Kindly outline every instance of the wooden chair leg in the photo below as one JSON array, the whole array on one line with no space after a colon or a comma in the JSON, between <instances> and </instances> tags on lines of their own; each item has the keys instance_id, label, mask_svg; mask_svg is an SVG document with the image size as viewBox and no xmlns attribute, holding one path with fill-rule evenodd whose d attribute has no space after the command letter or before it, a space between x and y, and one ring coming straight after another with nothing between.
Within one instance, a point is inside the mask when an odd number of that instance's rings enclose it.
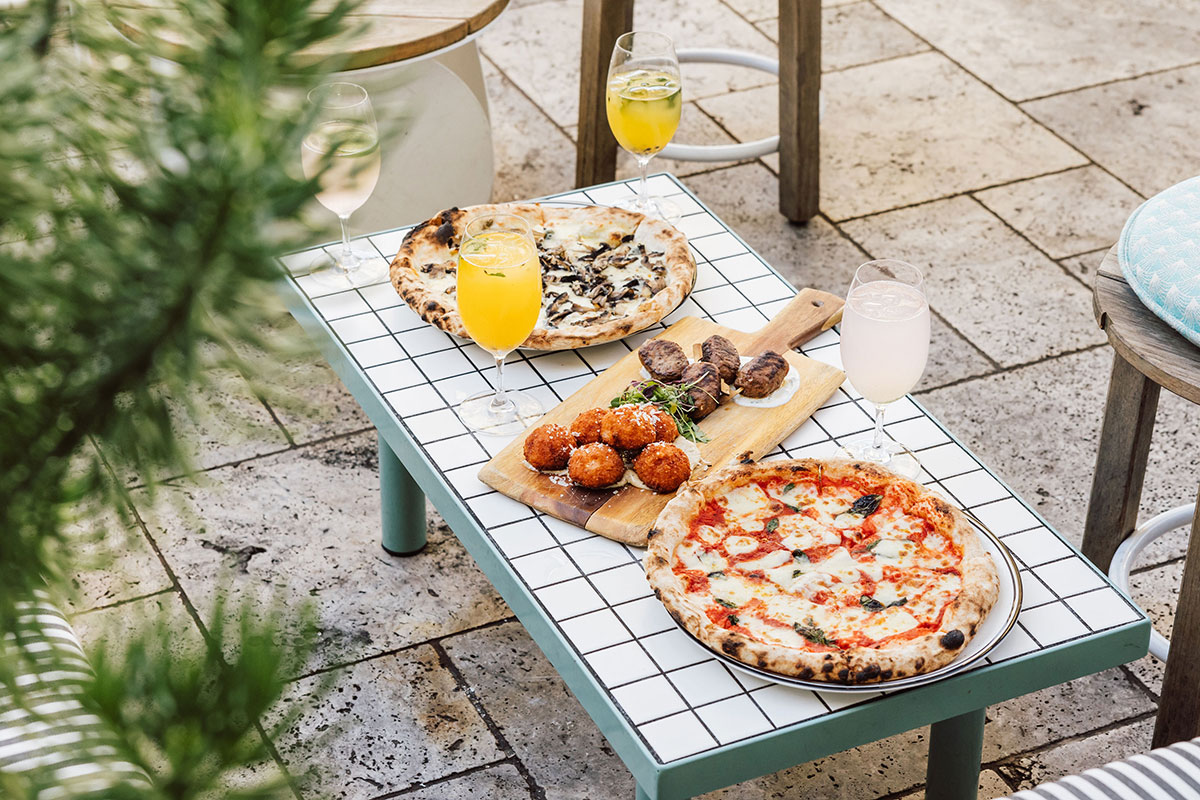
<instances>
[{"instance_id":1,"label":"wooden chair leg","mask_svg":"<svg viewBox=\"0 0 1200 800\"><path fill-rule=\"evenodd\" d=\"M821 0L779 0L779 56L780 210L787 219L794 222L807 221L819 212L819 96L821 77Z\"/></svg>"},{"instance_id":2,"label":"wooden chair leg","mask_svg":"<svg viewBox=\"0 0 1200 800\"><path fill-rule=\"evenodd\" d=\"M579 188L615 179L617 144L608 127L605 108L605 93L608 69L613 46L620 35L632 29L634 0L584 0L583 16L576 168L576 184Z\"/></svg>"},{"instance_id":3,"label":"wooden chair leg","mask_svg":"<svg viewBox=\"0 0 1200 800\"><path fill-rule=\"evenodd\" d=\"M1158 401L1160 387L1128 363L1117 353L1114 358L1082 546L1083 554L1103 570L1107 570L1117 547L1135 528Z\"/></svg>"},{"instance_id":4,"label":"wooden chair leg","mask_svg":"<svg viewBox=\"0 0 1200 800\"><path fill-rule=\"evenodd\" d=\"M1180 593L1172 630L1170 650L1165 673L1153 741L1153 747L1161 747L1200 736L1200 505L1193 521Z\"/></svg>"}]
</instances>

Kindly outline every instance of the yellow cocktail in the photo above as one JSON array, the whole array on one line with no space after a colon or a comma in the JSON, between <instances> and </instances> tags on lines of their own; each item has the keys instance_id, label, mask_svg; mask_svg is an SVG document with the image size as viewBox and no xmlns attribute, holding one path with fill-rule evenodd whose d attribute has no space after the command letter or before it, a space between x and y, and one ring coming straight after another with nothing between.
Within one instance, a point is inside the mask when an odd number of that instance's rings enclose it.
<instances>
[{"instance_id":1,"label":"yellow cocktail","mask_svg":"<svg viewBox=\"0 0 1200 800\"><path fill-rule=\"evenodd\" d=\"M489 378L496 391L483 391L464 399L458 406L459 417L471 429L481 433L504 435L517 434L542 415L542 405L535 397L519 391L506 391L503 382L503 366L507 354L520 345L534 329L541 309L542 287L539 258L529 224L522 216L494 212L475 217L466 224L458 253L456 296L459 313L464 326L474 342L495 357L496 374Z\"/></svg>"},{"instance_id":2,"label":"yellow cocktail","mask_svg":"<svg viewBox=\"0 0 1200 800\"><path fill-rule=\"evenodd\" d=\"M607 117L612 131L620 146L635 156L648 156L659 152L669 143L679 126L682 102L680 78L664 70L634 69L613 74L609 79L606 96Z\"/></svg>"}]
</instances>

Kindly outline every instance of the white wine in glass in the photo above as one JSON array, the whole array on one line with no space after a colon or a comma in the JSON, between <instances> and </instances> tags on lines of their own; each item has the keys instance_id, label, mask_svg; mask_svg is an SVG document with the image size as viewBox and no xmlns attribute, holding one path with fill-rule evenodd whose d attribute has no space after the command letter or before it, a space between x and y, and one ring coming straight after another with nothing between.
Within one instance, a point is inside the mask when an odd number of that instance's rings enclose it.
<instances>
[{"instance_id":1,"label":"white wine in glass","mask_svg":"<svg viewBox=\"0 0 1200 800\"><path fill-rule=\"evenodd\" d=\"M349 221L351 214L363 205L373 192L380 175L381 159L378 130L368 94L364 88L352 83L336 82L319 86L308 94L309 103L316 107L316 124L302 142L301 161L306 177L318 180L316 200L339 217L342 241L336 257L321 264L310 273L321 284L339 287L376 283L387 279L387 269L382 259L359 256L352 248L349 237Z\"/></svg>"},{"instance_id":2,"label":"white wine in glass","mask_svg":"<svg viewBox=\"0 0 1200 800\"><path fill-rule=\"evenodd\" d=\"M899 457L908 452L904 446L886 438L883 429L886 406L902 397L914 387L923 373L927 362L930 337L930 315L921 272L916 266L898 260L880 260L866 263L857 269L843 310L840 348L843 367L853 387L875 406L875 428L871 436L846 442L843 448L854 458L875 462L901 473L915 473L915 459Z\"/></svg>"},{"instance_id":3,"label":"white wine in glass","mask_svg":"<svg viewBox=\"0 0 1200 800\"><path fill-rule=\"evenodd\" d=\"M628 32L619 37L612 53L606 91L606 114L611 129L619 145L637 159L640 174L637 195L617 205L625 209L670 221L679 220L679 208L666 199L648 194L646 177L650 160L670 142L679 126L682 108L682 86L678 61L671 39L662 34L651 32Z\"/></svg>"}]
</instances>

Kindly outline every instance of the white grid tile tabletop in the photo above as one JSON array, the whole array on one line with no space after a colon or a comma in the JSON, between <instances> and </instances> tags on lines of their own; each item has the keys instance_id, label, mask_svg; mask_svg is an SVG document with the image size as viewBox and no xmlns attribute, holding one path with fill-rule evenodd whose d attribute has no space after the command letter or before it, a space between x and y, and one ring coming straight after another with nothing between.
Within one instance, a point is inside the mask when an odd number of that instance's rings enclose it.
<instances>
[{"instance_id":1,"label":"white grid tile tabletop","mask_svg":"<svg viewBox=\"0 0 1200 800\"><path fill-rule=\"evenodd\" d=\"M318 248L282 258L292 274L293 311L325 347L332 363L383 434L401 437L414 455L405 466L426 476L446 500L438 509L475 531L484 555L454 526L486 571L493 556L498 567L488 573L597 720L610 717L633 739L617 749L643 784L629 753L648 754L656 771L773 737L794 726L853 718L851 712L891 711L903 718L889 729L862 733L846 747L935 720L912 713L922 703L902 702L906 696L934 691L943 683L969 695L985 675L993 703L1143 655L1149 626L1146 617L922 407L908 397L889 408L887 433L914 450L922 465L920 480L979 517L1009 548L1020 566L1025 601L1014 630L977 667L934 685L912 690L851 695L777 686L728 668L680 632L650 591L641 569L642 550L609 541L498 494L477 480L476 471L509 441L470 433L455 416L455 403L495 380L491 356L473 344L425 325L388 284L336 291L322 289L302 274ZM686 315L698 315L740 330L756 330L795 293L791 286L671 175L651 178L651 190L672 196L686 212L679 226L689 237L700 275L694 292L662 323L619 342L574 351L513 353L505 372L508 385L530 391L552 407L645 340ZM868 431L873 425L869 406L848 383L765 459L835 456L840 438ZM619 182L546 199L604 204L631 193L630 184ZM841 367L836 330L815 337L800 350L809 357ZM390 261L406 228L359 239ZM1106 646L1115 652L1097 661ZM520 615L524 605L536 619Z\"/></svg>"}]
</instances>

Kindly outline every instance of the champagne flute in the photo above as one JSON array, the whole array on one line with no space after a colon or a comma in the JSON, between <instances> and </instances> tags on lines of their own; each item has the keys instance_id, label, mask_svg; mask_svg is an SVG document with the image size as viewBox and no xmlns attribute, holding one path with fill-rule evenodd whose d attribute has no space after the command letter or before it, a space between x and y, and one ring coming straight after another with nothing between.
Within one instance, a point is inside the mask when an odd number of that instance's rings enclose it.
<instances>
[{"instance_id":1,"label":"champagne flute","mask_svg":"<svg viewBox=\"0 0 1200 800\"><path fill-rule=\"evenodd\" d=\"M903 474L916 474L915 458L897 458L909 451L902 445L884 438L885 406L906 395L916 384L926 367L930 337L930 316L921 270L903 261L884 259L865 263L856 270L843 311L840 348L843 365L849 380L856 390L875 405L875 425L873 435L847 442L843 447L853 458L875 462Z\"/></svg>"},{"instance_id":2,"label":"champagne flute","mask_svg":"<svg viewBox=\"0 0 1200 800\"><path fill-rule=\"evenodd\" d=\"M648 194L646 177L650 160L670 142L679 125L682 107L682 94L679 64L671 39L663 34L646 31L635 31L620 35L614 47L610 64L606 94L606 113L611 130L618 143L637 160L640 172L637 195L617 205L621 208L671 221L680 219L680 210L671 201Z\"/></svg>"},{"instance_id":3,"label":"champagne flute","mask_svg":"<svg viewBox=\"0 0 1200 800\"><path fill-rule=\"evenodd\" d=\"M380 175L381 161L378 130L368 93L363 87L346 81L319 85L308 94L308 102L316 107L316 125L302 142L302 164L305 176L310 179L317 178L319 188L315 199L339 217L342 242L335 258L327 258L309 274L322 285L344 288L350 285L366 285L387 280L387 269L382 259L359 256L350 245L348 226L351 214L363 205L372 193Z\"/></svg>"},{"instance_id":4,"label":"champagne flute","mask_svg":"<svg viewBox=\"0 0 1200 800\"><path fill-rule=\"evenodd\" d=\"M459 418L471 429L485 434L508 435L518 433L541 416L543 409L537 398L520 391L506 390L503 384L503 367L506 356L526 339L535 327L542 305L542 284L539 258L530 226L523 217L505 213L486 213L470 219L465 226L458 253L456 294L459 313L467 332L478 345L493 355L497 367L495 391L478 393L461 402L458 409Z\"/></svg>"}]
</instances>

